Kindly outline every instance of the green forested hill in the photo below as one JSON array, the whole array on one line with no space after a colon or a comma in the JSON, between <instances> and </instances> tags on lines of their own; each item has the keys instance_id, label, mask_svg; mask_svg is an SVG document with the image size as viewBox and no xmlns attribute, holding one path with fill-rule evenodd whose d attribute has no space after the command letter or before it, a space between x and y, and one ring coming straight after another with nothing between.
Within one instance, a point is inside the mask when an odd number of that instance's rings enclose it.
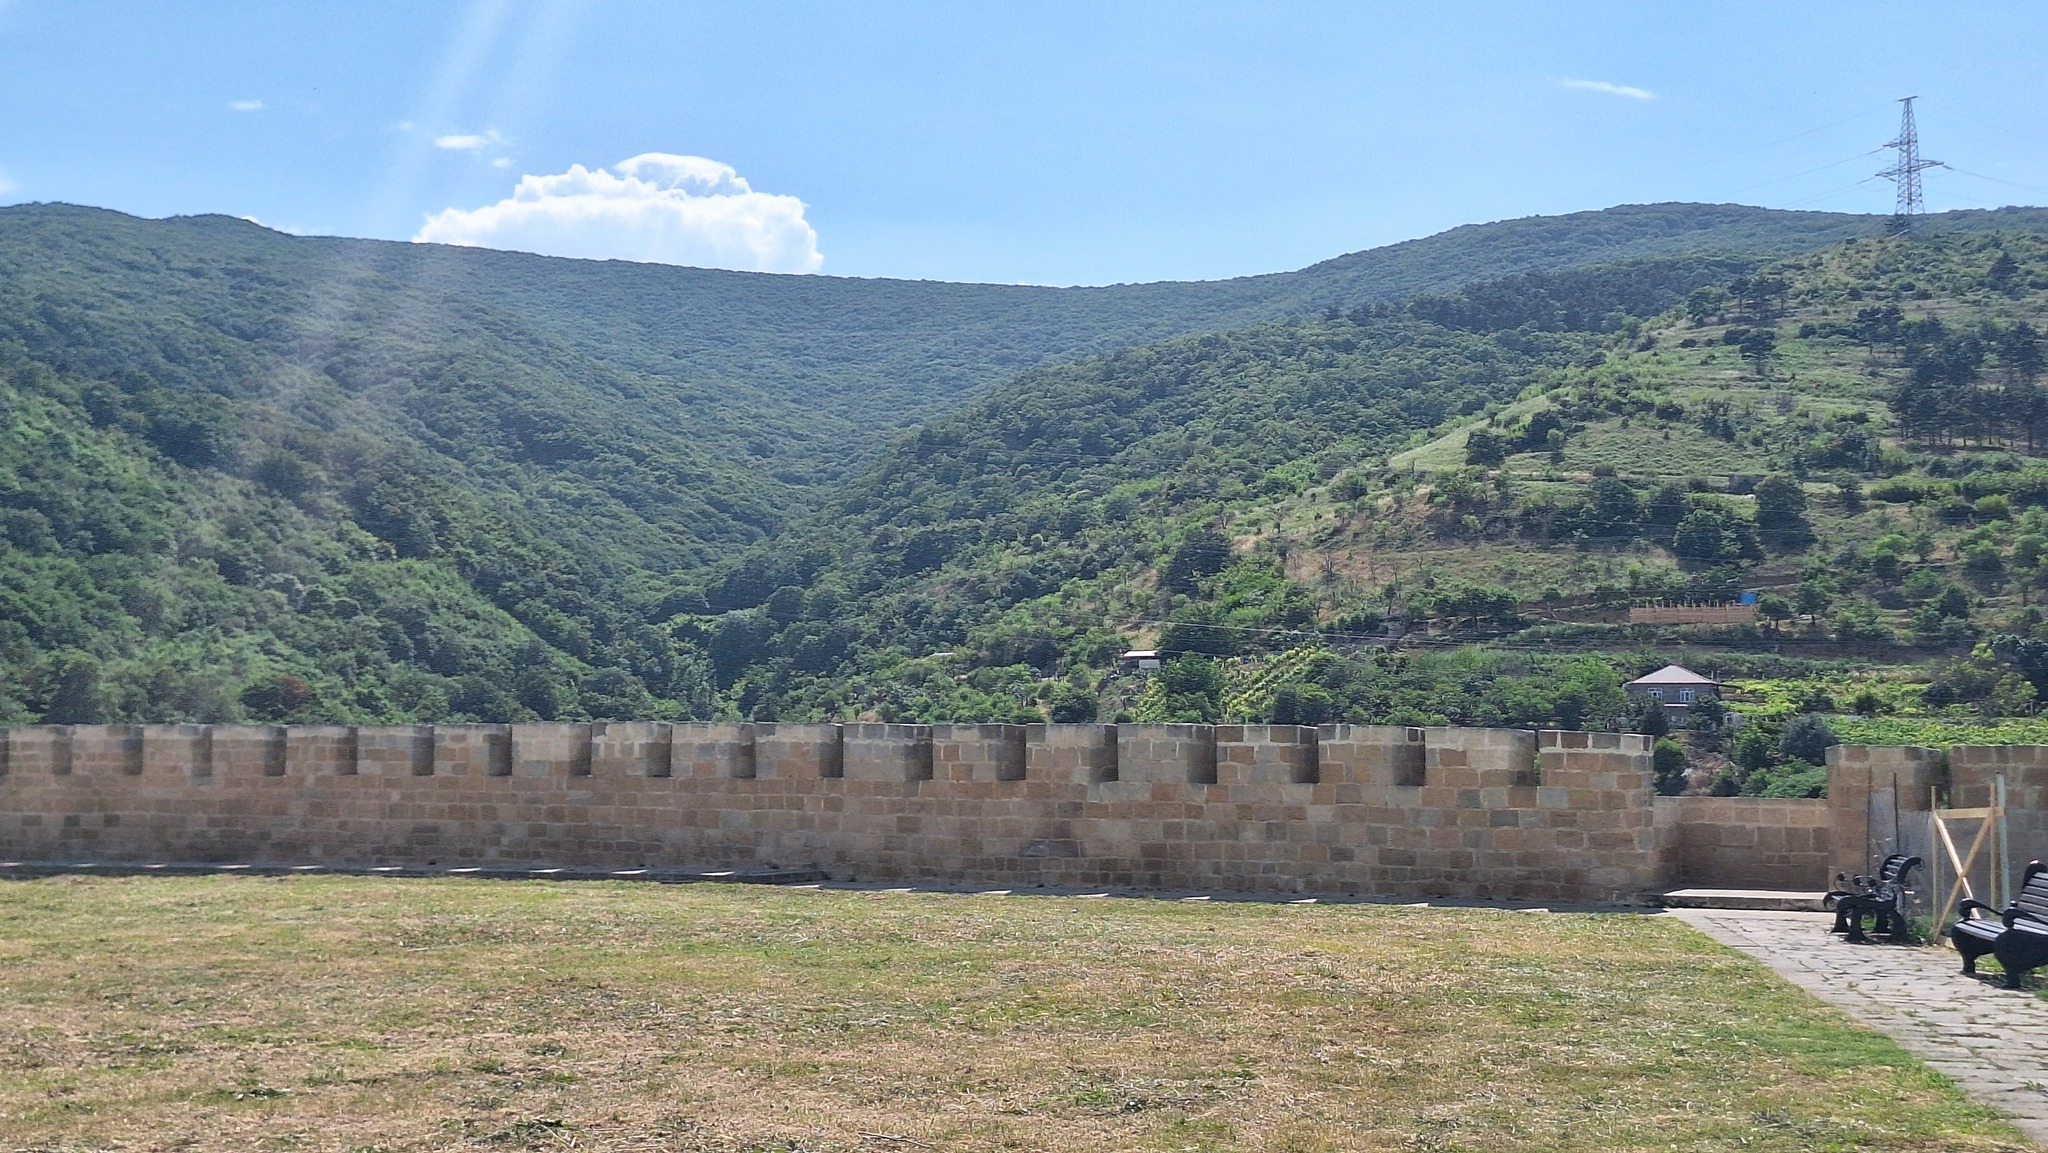
<instances>
[{"instance_id":1,"label":"green forested hill","mask_svg":"<svg viewBox=\"0 0 2048 1153\"><path fill-rule=\"evenodd\" d=\"M495 719L857 709L904 653L985 635L1002 614L1030 614L1059 582L1090 573L1137 596L1146 553L1215 509L1297 493L1423 428L1500 401L1596 352L1603 331L1776 254L1872 226L1866 219L1671 204L1475 227L1282 275L1208 284L1062 289L781 277L282 235L224 217L153 221L58 205L0 211L0 719ZM1124 619L1011 630L1040 656L1084 630L1095 646L1075 669L1095 667ZM1385 302L1531 269L1538 275L1389 310ZM1312 317L1101 356L1113 347L1287 316ZM1671 251L1717 254L1579 274L1554 270ZM999 645L985 655L1018 709L1017 662ZM935 417L875 472L869 466L894 435ZM1024 369L993 404L945 417ZM1942 226L1974 230L2011 216L1965 213Z\"/></svg>"},{"instance_id":2,"label":"green forested hill","mask_svg":"<svg viewBox=\"0 0 2048 1153\"><path fill-rule=\"evenodd\" d=\"M2048 591L2047 240L2040 231L1868 238L1754 269L1700 259L1521 277L1401 304L1164 343L1034 372L902 440L807 533L797 529L678 602L733 706L760 716L1017 717L1572 724L1618 717L1620 680L1678 653L1755 691L1759 741L1793 712L1856 712L1832 722L1862 739L1995 739L2048 696L2048 629L2032 600ZM1762 592L1758 625L1653 628L1620 623L1625 608L1648 599L1725 601L1743 588ZM1816 771L1796 755L1750 741L1717 781L1753 791L1813 789ZM1159 646L1178 658L1156 679L1118 676L1113 655L1124 646Z\"/></svg>"},{"instance_id":3,"label":"green forested hill","mask_svg":"<svg viewBox=\"0 0 2048 1153\"><path fill-rule=\"evenodd\" d=\"M149 342L146 326L176 318L184 329L171 339L229 372L249 370L249 358L283 357L320 371L307 357L336 334L363 335L389 315L412 314L416 336L431 344L440 325L480 327L517 357L545 348L564 374L646 392L647 409L689 427L691 440L711 455L802 483L835 477L879 447L889 433L950 408L1018 371L1055 360L1176 335L1391 300L1524 273L1692 253L1764 257L1807 250L1878 227L1875 218L1731 206L1666 204L1467 226L1432 237L1337 258L1296 272L1218 281L1066 289L754 274L614 262L574 261L487 250L287 236L227 217L150 221L59 204L0 208L0 268L15 308L49 328L39 347L55 355L105 358ZM1933 228L1982 228L2031 210L1947 214Z\"/></svg>"},{"instance_id":4,"label":"green forested hill","mask_svg":"<svg viewBox=\"0 0 2048 1153\"><path fill-rule=\"evenodd\" d=\"M1316 489L1361 460L1382 458L1413 434L1513 397L1589 358L1599 360L1610 330L1663 311L1698 287L1724 282L1750 266L1731 259L1683 258L1558 274L1533 274L1451 295L1167 342L1029 372L960 412L928 423L893 447L816 517L732 561L696 595L677 595L673 606L695 613L721 682L749 712L883 709L902 694L897 661L965 646L958 663L1100 669L1123 638L1118 629L1184 610L1212 649L1228 630L1313 628L1316 599L1289 584L1280 558L1262 556L1238 567L1241 580L1207 605L1195 585L1228 565L1223 543L1179 578L1151 563L1187 539L1221 542L1205 525ZM950 703L908 704L906 714L1001 707L973 693ZM884 669L877 678L830 676L848 659Z\"/></svg>"},{"instance_id":5,"label":"green forested hill","mask_svg":"<svg viewBox=\"0 0 2048 1153\"><path fill-rule=\"evenodd\" d=\"M1780 211L1737 205L1656 204L1464 226L1430 237L1341 256L1298 271L1224 280L1062 288L766 275L608 262L586 262L427 246L374 246L389 272L497 305L595 358L651 375L749 388L736 412L792 411L802 428L785 438L774 467L800 474L838 477L881 445L887 434L950 409L1021 370L1058 360L1193 332L1227 330L1276 318L1397 300L1521 274L1674 256L1711 254L1759 259L1817 248L1880 228L1882 219L1848 214ZM2048 211L2011 209L1944 214L1927 225L1933 231L2048 223Z\"/></svg>"}]
</instances>

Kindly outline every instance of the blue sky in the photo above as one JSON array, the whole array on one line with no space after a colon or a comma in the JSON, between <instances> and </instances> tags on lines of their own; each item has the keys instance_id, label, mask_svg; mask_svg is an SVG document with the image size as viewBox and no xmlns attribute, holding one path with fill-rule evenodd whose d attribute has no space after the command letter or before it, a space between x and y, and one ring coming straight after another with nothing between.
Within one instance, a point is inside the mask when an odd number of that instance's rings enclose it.
<instances>
[{"instance_id":1,"label":"blue sky","mask_svg":"<svg viewBox=\"0 0 2048 1153\"><path fill-rule=\"evenodd\" d=\"M1926 153L1960 168L1927 175L1930 209L2048 202L2048 5L1725 4L683 3L95 3L90 0L0 0L0 201L72 201L152 216L220 211L290 230L840 274L1063 284L1218 277L1277 270L1466 223L1656 200L1728 201L1852 211L1889 211L1892 186L1867 177L1885 164L1900 95L1917 94Z\"/></svg>"}]
</instances>

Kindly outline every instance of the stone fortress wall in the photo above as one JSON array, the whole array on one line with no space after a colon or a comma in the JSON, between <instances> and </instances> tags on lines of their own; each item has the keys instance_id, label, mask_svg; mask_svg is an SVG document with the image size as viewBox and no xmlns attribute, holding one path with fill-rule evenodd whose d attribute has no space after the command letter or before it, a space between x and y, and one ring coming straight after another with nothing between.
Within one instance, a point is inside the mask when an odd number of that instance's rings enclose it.
<instances>
[{"instance_id":1,"label":"stone fortress wall","mask_svg":"<svg viewBox=\"0 0 2048 1153\"><path fill-rule=\"evenodd\" d=\"M1946 750L1911 747L1837 746L1829 750L1829 798L1834 833L1830 872L1868 872L1873 858L1897 851L1940 863L1951 884L1955 874L1935 840L1927 813L1932 805L1963 809L1989 807L2001 777L2005 785L2007 860L2014 875L2030 860L2048 860L2048 746L1959 746ZM1990 895L1992 854L1986 851L1972 871L1972 889L1979 898ZM1950 831L1962 856L1978 830L1974 822L1960 822Z\"/></svg>"},{"instance_id":2,"label":"stone fortress wall","mask_svg":"<svg viewBox=\"0 0 2048 1153\"><path fill-rule=\"evenodd\" d=\"M1829 801L1652 797L1650 740L1629 734L1352 726L636 723L372 726L35 726L0 730L0 858L23 861L308 863L334 865L543 865L621 868L817 868L838 879L1570 901L1628 900L1683 882L1817 890L1829 871L1879 843L1870 797L1924 795L1943 759L1927 750L1834 749ZM2018 801L2048 801L2048 750L1996 750ZM1957 789L1976 788L1983 757L1955 750Z\"/></svg>"}]
</instances>

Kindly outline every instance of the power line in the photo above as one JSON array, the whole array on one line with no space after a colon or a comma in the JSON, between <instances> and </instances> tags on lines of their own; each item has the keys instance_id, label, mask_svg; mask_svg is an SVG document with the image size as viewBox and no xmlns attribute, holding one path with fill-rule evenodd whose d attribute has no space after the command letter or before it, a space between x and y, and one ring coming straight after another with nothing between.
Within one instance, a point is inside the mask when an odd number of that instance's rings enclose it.
<instances>
[{"instance_id":1,"label":"power line","mask_svg":"<svg viewBox=\"0 0 2048 1153\"><path fill-rule=\"evenodd\" d=\"M1855 162L1884 150L1885 146L1880 146L1858 154L1796 173L1763 181L1734 191L1729 195L1735 195L1795 179Z\"/></svg>"},{"instance_id":2,"label":"power line","mask_svg":"<svg viewBox=\"0 0 2048 1153\"><path fill-rule=\"evenodd\" d=\"M1607 184L1602 191L1606 194L1621 195L1674 177L1685 176L1705 169L1723 167L1729 161L1823 132L1856 121L1869 114L1865 111L1856 111L1840 119L1765 142L1723 152L1710 159L1668 168L1618 184Z\"/></svg>"},{"instance_id":3,"label":"power line","mask_svg":"<svg viewBox=\"0 0 2048 1153\"><path fill-rule=\"evenodd\" d=\"M1797 208L1822 202L1883 177L1882 174L1877 174L1802 200L1793 202L1788 208Z\"/></svg>"},{"instance_id":4,"label":"power line","mask_svg":"<svg viewBox=\"0 0 2048 1153\"><path fill-rule=\"evenodd\" d=\"M2002 205L1948 189L1942 195L1963 200L1969 203L1981 206L1988 209L1996 209L2002 207L2009 207L2009 205Z\"/></svg>"},{"instance_id":5,"label":"power line","mask_svg":"<svg viewBox=\"0 0 2048 1153\"><path fill-rule=\"evenodd\" d=\"M2023 189L2040 192L2048 192L2048 187L2009 180L1955 167L1951 165L1943 165L1950 171L1966 176Z\"/></svg>"}]
</instances>

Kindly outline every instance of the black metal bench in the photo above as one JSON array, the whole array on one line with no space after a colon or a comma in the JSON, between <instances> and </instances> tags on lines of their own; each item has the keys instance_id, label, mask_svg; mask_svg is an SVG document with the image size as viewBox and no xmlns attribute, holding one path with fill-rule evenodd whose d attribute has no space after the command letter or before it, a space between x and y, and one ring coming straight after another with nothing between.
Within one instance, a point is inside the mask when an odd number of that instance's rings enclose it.
<instances>
[{"instance_id":1,"label":"black metal bench","mask_svg":"<svg viewBox=\"0 0 2048 1153\"><path fill-rule=\"evenodd\" d=\"M1964 900L1960 907L1960 919L1948 928L1948 936L1963 957L1963 974L1975 975L1977 961L1987 954L1995 956L2006 973L2006 986L2019 989L2027 971L2048 965L2048 866L2037 860L2026 865L2016 900L2001 912L1978 900Z\"/></svg>"},{"instance_id":2,"label":"black metal bench","mask_svg":"<svg viewBox=\"0 0 2048 1153\"><path fill-rule=\"evenodd\" d=\"M1899 904L1909 882L1911 871L1923 863L1921 858L1904 854L1891 854L1882 860L1875 876L1837 874L1836 888L1825 895L1823 906L1835 910L1836 918L1829 932L1846 934L1846 940L1860 942L1869 940L1863 927L1864 917L1875 920L1871 931L1898 940L1907 934L1908 924Z\"/></svg>"}]
</instances>

